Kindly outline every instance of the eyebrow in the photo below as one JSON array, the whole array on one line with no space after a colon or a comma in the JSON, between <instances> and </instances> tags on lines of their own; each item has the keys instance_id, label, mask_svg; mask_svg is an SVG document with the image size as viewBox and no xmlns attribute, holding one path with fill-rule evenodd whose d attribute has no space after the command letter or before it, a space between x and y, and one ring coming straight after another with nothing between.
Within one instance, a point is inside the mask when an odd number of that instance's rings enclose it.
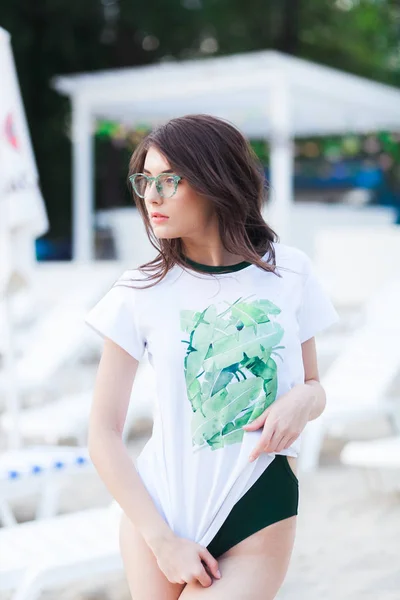
<instances>
[{"instance_id":1,"label":"eyebrow","mask_svg":"<svg viewBox=\"0 0 400 600\"><path fill-rule=\"evenodd\" d=\"M167 169L160 172L163 173L171 173L171 174L175 172L171 169ZM146 173L151 174L151 172L149 170L145 169L143 169L143 173Z\"/></svg>"}]
</instances>

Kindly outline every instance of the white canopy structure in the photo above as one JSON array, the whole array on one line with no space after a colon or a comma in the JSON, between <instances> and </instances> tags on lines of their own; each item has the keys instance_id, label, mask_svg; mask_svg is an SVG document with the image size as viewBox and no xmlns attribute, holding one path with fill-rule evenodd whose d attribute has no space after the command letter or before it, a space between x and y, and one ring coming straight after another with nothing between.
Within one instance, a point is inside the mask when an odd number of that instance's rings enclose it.
<instances>
[{"instance_id":1,"label":"white canopy structure","mask_svg":"<svg viewBox=\"0 0 400 600\"><path fill-rule=\"evenodd\" d=\"M271 154L270 170L272 195L268 210L268 219L283 241L287 235L292 194L293 164L292 137L297 136L368 132L381 129L400 130L400 90L378 83L273 51L251 53L179 62L164 62L150 66L57 77L54 84L58 91L71 97L72 105L74 259L87 260L93 256L93 151L92 138L95 119L109 119L133 126L144 122L152 126L160 124L173 117L191 113L208 113L230 120L249 136L267 138L270 144Z\"/></svg>"}]
</instances>

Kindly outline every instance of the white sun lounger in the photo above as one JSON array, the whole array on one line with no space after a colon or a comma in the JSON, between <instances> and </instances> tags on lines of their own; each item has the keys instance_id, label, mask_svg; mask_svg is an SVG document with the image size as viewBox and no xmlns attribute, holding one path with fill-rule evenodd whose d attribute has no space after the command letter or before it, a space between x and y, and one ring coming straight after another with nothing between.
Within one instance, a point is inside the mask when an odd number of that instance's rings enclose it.
<instances>
[{"instance_id":1,"label":"white sun lounger","mask_svg":"<svg viewBox=\"0 0 400 600\"><path fill-rule=\"evenodd\" d=\"M38 600L42 591L63 586L87 577L122 571L122 560L120 556L118 537L120 508L114 501L109 507L89 509L38 521L24 523L0 530L0 592L14 592L9 600Z\"/></svg>"},{"instance_id":2,"label":"white sun lounger","mask_svg":"<svg viewBox=\"0 0 400 600\"><path fill-rule=\"evenodd\" d=\"M117 278L120 267L119 263L112 265L107 261L106 265L97 266L75 265L76 272L73 276L73 265L70 271L61 266L40 278L46 288L42 292L49 288L49 295L55 298L55 303L48 311L46 315L36 321L32 327L26 333L15 330L15 336L24 335L23 353L16 358L16 368L20 390L28 392L35 389L48 387L55 372L68 360L78 360L85 347L84 342L90 339L83 320L86 313L112 285ZM6 374L0 371L0 393L5 393L6 387Z\"/></svg>"},{"instance_id":3,"label":"white sun lounger","mask_svg":"<svg viewBox=\"0 0 400 600\"><path fill-rule=\"evenodd\" d=\"M66 480L79 474L92 472L94 468L86 447L54 446L34 446L8 450L0 454L0 524L6 527L12 526L17 523L11 507L13 501L35 494L39 497L35 518L39 519L54 516L58 509L58 500L60 488Z\"/></svg>"},{"instance_id":4,"label":"white sun lounger","mask_svg":"<svg viewBox=\"0 0 400 600\"><path fill-rule=\"evenodd\" d=\"M25 337L22 355L15 358L18 386L18 392L25 392L29 395L38 390L48 390L53 392L52 386L56 384L55 373L68 361L77 361L85 347L85 341L90 342L90 337L83 321L86 313L94 304L112 285L121 269L121 264L109 261L104 264L53 265L50 269L44 269L45 273L38 268L37 286L41 282L43 286L42 293L47 293L58 301L45 317L39 319ZM48 493L44 493L42 503L38 511L38 517L55 513L57 492L62 482L71 476L71 469L66 469L52 476L49 472L47 485ZM30 486L17 484L10 487L8 483L3 495L2 506L2 520L8 524L12 523L12 515L3 497L12 492L14 498L29 495L32 491ZM19 465L24 458L26 467L29 468L31 455L35 448L20 448ZM51 430L53 426L52 417L56 425L56 417L54 413L43 416L42 429ZM3 401L7 389L6 372L1 372L0 377L0 393ZM16 456L5 451L0 458L4 464L12 464ZM52 455L52 460L57 461L61 449L57 446L47 448L47 452ZM9 431L13 425L9 414L5 413L2 417ZM72 446L68 448L73 453L80 449Z\"/></svg>"},{"instance_id":5,"label":"white sun lounger","mask_svg":"<svg viewBox=\"0 0 400 600\"><path fill-rule=\"evenodd\" d=\"M87 442L87 435L90 411L93 395L93 388L80 393L71 394L36 407L27 408L20 411L19 420L19 430L22 438L32 439L46 443L55 444L67 439L75 439L77 444L84 446ZM145 355L139 366L132 389L124 431L125 439L133 427L140 419L153 420L155 405L156 389L154 372ZM1 428L7 432L13 424L10 415L4 415L0 420Z\"/></svg>"},{"instance_id":6,"label":"white sun lounger","mask_svg":"<svg viewBox=\"0 0 400 600\"><path fill-rule=\"evenodd\" d=\"M362 473L368 484L369 489L381 493L396 491L400 491L400 436L395 436L377 439L358 441L353 441L346 443L340 454L340 459L341 463Z\"/></svg>"},{"instance_id":7,"label":"white sun lounger","mask_svg":"<svg viewBox=\"0 0 400 600\"><path fill-rule=\"evenodd\" d=\"M361 224L362 213L356 211L357 224L351 224L351 220L344 226L326 225L318 231L315 237L315 245L313 254L315 258L315 268L326 288L335 306L340 309L343 307L352 308L358 313L358 307L363 304L387 282L400 276L400 265L398 259L388 260L387 257L400 257L400 227L393 223L378 221Z\"/></svg>"},{"instance_id":8,"label":"white sun lounger","mask_svg":"<svg viewBox=\"0 0 400 600\"><path fill-rule=\"evenodd\" d=\"M387 397L390 386L400 369L400 316L399 312L400 300L400 280L392 280L385 285L369 304L365 323L344 344L342 352L334 361L321 381L327 395L327 406L320 417L308 423L303 433L299 464L301 471L311 471L318 466L320 452L324 437L328 433L335 430L341 432L348 422L384 416L389 420L393 430L397 432L400 427L400 399Z\"/></svg>"}]
</instances>

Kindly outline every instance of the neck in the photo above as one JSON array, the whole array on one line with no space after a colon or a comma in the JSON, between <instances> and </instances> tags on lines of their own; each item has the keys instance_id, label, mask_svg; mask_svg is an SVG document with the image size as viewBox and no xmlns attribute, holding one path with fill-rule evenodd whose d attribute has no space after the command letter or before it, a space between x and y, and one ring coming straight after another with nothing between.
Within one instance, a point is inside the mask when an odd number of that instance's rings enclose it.
<instances>
[{"instance_id":1,"label":"neck","mask_svg":"<svg viewBox=\"0 0 400 600\"><path fill-rule=\"evenodd\" d=\"M187 265L196 269L200 271L212 273L227 273L237 271L242 269L250 265L251 263L246 261L242 261L230 264L222 265L211 265L206 263L202 263L195 261L188 257L184 255L182 255L183 260Z\"/></svg>"},{"instance_id":2,"label":"neck","mask_svg":"<svg viewBox=\"0 0 400 600\"><path fill-rule=\"evenodd\" d=\"M190 261L203 265L206 265L212 267L219 267L235 265L244 261L243 256L227 252L222 246L216 247L214 248L207 245L207 247L197 247L185 245L182 251L183 256Z\"/></svg>"}]
</instances>

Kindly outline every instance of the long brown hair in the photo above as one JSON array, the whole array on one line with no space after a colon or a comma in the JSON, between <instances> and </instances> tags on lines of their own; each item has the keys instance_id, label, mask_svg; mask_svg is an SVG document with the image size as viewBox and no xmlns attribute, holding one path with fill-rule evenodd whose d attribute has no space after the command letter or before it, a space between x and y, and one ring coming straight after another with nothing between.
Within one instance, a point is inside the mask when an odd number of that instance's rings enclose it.
<instances>
[{"instance_id":1,"label":"long brown hair","mask_svg":"<svg viewBox=\"0 0 400 600\"><path fill-rule=\"evenodd\" d=\"M264 221L261 212L266 190L266 182L262 166L253 150L241 132L225 120L207 114L193 114L173 119L151 132L135 149L129 164L129 175L143 171L147 151L152 145L164 155L175 172L185 178L196 192L208 198L214 205L219 224L219 232L223 246L229 252L243 256L243 260L251 263L263 270L277 274L273 242L278 241L278 236ZM146 281L160 282L174 265L187 266L184 260L181 238L159 239L154 235L144 201L132 191L134 201L141 214L150 243L158 251L158 255L151 261L140 266L139 271L146 274ZM268 252L268 261L261 259Z\"/></svg>"}]
</instances>

